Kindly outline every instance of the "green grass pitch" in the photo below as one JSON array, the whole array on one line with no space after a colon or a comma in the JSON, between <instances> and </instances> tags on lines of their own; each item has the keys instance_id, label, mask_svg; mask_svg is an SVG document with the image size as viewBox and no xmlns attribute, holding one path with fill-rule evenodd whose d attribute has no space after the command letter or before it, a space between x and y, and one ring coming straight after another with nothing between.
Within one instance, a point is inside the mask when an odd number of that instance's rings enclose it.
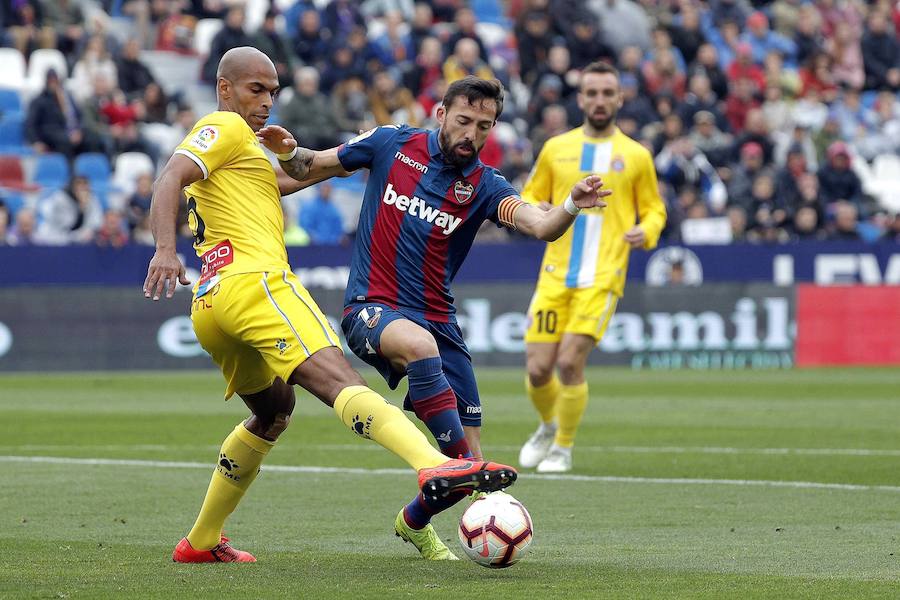
<instances>
[{"instance_id":1,"label":"green grass pitch","mask_svg":"<svg viewBox=\"0 0 900 600\"><path fill-rule=\"evenodd\" d=\"M236 546L257 554L255 565L176 565L169 560L174 543L190 528L206 488L219 443L246 411L239 401L222 402L220 378L216 372L29 375L0 375L0 598L821 598L897 598L900 594L900 369L877 369L774 372L639 372L598 368L589 372L591 400L579 435L573 477L544 478L525 471L511 492L531 510L536 531L531 554L512 568L493 572L466 561L430 565L392 534L393 518L415 491L414 476L398 458L348 432L327 408L302 392L294 420L226 528ZM485 410L484 449L490 458L515 464L519 446L537 423L522 389L522 370L482 370L478 374ZM459 505L434 521L440 535L456 550L456 521L464 506ZM371 371L363 374L396 404L400 394L388 392Z\"/></svg>"}]
</instances>

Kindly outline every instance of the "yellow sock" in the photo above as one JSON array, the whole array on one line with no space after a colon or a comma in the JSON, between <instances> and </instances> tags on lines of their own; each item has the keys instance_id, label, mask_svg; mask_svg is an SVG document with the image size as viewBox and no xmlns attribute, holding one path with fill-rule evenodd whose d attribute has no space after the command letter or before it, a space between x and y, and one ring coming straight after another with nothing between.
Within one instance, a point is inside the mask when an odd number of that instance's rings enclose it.
<instances>
[{"instance_id":1,"label":"yellow sock","mask_svg":"<svg viewBox=\"0 0 900 600\"><path fill-rule=\"evenodd\" d=\"M416 470L439 465L447 461L447 457L431 446L424 434L408 419L399 408L390 404L379 394L364 386L350 386L342 390L334 402L334 409L341 421L359 435L374 441L400 457Z\"/></svg>"},{"instance_id":2,"label":"yellow sock","mask_svg":"<svg viewBox=\"0 0 900 600\"><path fill-rule=\"evenodd\" d=\"M539 413L541 418L544 423L549 423L554 419L557 400L560 393L560 382L555 372L550 381L541 386L536 387L531 384L530 380L526 375L526 387L527 393L533 404Z\"/></svg>"},{"instance_id":3,"label":"yellow sock","mask_svg":"<svg viewBox=\"0 0 900 600\"><path fill-rule=\"evenodd\" d=\"M251 434L240 422L224 441L219 456L219 461L214 472L205 498L196 522L187 537L192 547L199 550L209 549L219 544L222 528L226 519L234 510L250 485L256 477L262 462L274 443Z\"/></svg>"},{"instance_id":4,"label":"yellow sock","mask_svg":"<svg viewBox=\"0 0 900 600\"><path fill-rule=\"evenodd\" d=\"M559 446L571 448L574 444L574 438L587 404L588 398L588 387L587 382L575 385L560 385L560 400L557 406L558 429L556 434L554 443Z\"/></svg>"}]
</instances>

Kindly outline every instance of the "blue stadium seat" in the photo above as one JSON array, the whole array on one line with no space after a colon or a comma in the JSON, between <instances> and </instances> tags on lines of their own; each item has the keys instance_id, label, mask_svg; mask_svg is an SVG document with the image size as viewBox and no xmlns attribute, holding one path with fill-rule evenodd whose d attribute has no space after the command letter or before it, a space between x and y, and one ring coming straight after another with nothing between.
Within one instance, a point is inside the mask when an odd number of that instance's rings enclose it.
<instances>
[{"instance_id":1,"label":"blue stadium seat","mask_svg":"<svg viewBox=\"0 0 900 600\"><path fill-rule=\"evenodd\" d=\"M85 153L77 156L74 162L74 171L75 175L85 177L89 180L92 185L97 184L107 185L111 174L111 168L109 160L105 154L99 153Z\"/></svg>"},{"instance_id":2,"label":"blue stadium seat","mask_svg":"<svg viewBox=\"0 0 900 600\"><path fill-rule=\"evenodd\" d=\"M504 15L501 0L472 0L470 6L475 16L477 22L486 22L510 26L510 20Z\"/></svg>"},{"instance_id":3,"label":"blue stadium seat","mask_svg":"<svg viewBox=\"0 0 900 600\"><path fill-rule=\"evenodd\" d=\"M5 190L0 195L0 200L8 207L10 215L14 217L17 212L25 205L25 196L21 193Z\"/></svg>"},{"instance_id":4,"label":"blue stadium seat","mask_svg":"<svg viewBox=\"0 0 900 600\"><path fill-rule=\"evenodd\" d=\"M21 113L10 113L0 117L0 153L5 154L10 154L27 155L31 154L31 149L25 141L24 134L24 122L25 116Z\"/></svg>"},{"instance_id":5,"label":"blue stadium seat","mask_svg":"<svg viewBox=\"0 0 900 600\"><path fill-rule=\"evenodd\" d=\"M44 188L57 189L63 188L68 185L70 178L70 171L67 159L64 155L57 153L37 155L34 173L32 179L34 183Z\"/></svg>"},{"instance_id":6,"label":"blue stadium seat","mask_svg":"<svg viewBox=\"0 0 900 600\"><path fill-rule=\"evenodd\" d=\"M12 114L21 114L23 110L20 94L16 90L5 88L0 88L0 117Z\"/></svg>"}]
</instances>

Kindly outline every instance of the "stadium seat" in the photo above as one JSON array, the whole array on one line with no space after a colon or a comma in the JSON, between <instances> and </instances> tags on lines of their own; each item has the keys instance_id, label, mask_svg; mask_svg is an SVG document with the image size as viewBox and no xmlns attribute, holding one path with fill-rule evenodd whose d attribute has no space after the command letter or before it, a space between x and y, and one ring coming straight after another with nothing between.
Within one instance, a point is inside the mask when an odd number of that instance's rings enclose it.
<instances>
[{"instance_id":1,"label":"stadium seat","mask_svg":"<svg viewBox=\"0 0 900 600\"><path fill-rule=\"evenodd\" d=\"M61 81L65 81L68 75L67 63L65 57L59 50L53 49L38 49L31 53L28 64L27 79L26 83L28 90L35 94L44 88L46 81L46 73L53 68L59 76Z\"/></svg>"},{"instance_id":2,"label":"stadium seat","mask_svg":"<svg viewBox=\"0 0 900 600\"><path fill-rule=\"evenodd\" d=\"M124 205L135 189L137 179L140 175L149 174L152 178L155 174L155 166L151 158L145 154L138 152L126 152L119 155L115 162L115 170L113 174L110 203L114 205Z\"/></svg>"},{"instance_id":3,"label":"stadium seat","mask_svg":"<svg viewBox=\"0 0 900 600\"><path fill-rule=\"evenodd\" d=\"M895 154L883 154L875 157L872 167L872 178L865 187L875 196L882 208L893 213L900 213L900 157Z\"/></svg>"},{"instance_id":4,"label":"stadium seat","mask_svg":"<svg viewBox=\"0 0 900 600\"><path fill-rule=\"evenodd\" d=\"M509 27L510 23L509 19L504 15L501 0L472 0L470 6L474 14L477 21L483 23L493 23Z\"/></svg>"},{"instance_id":5,"label":"stadium seat","mask_svg":"<svg viewBox=\"0 0 900 600\"><path fill-rule=\"evenodd\" d=\"M475 25L476 32L486 45L489 50L499 46L503 46L506 42L510 35L510 30L499 24L490 22L480 22Z\"/></svg>"},{"instance_id":6,"label":"stadium seat","mask_svg":"<svg viewBox=\"0 0 900 600\"><path fill-rule=\"evenodd\" d=\"M24 194L8 190L4 190L3 194L0 194L0 198L7 207L11 216L15 216L18 211L26 205L26 198Z\"/></svg>"},{"instance_id":7,"label":"stadium seat","mask_svg":"<svg viewBox=\"0 0 900 600\"><path fill-rule=\"evenodd\" d=\"M25 177L25 173L21 158L16 155L4 155L0 157L0 188L17 191L33 191L35 188L27 183Z\"/></svg>"},{"instance_id":8,"label":"stadium seat","mask_svg":"<svg viewBox=\"0 0 900 600\"><path fill-rule=\"evenodd\" d=\"M197 23L194 32L193 43L193 47L197 54L201 56L208 56L213 38L223 28L224 24L221 19L200 19Z\"/></svg>"},{"instance_id":9,"label":"stadium seat","mask_svg":"<svg viewBox=\"0 0 900 600\"><path fill-rule=\"evenodd\" d=\"M245 4L245 30L251 34L257 31L262 24L270 7L270 0L248 0Z\"/></svg>"},{"instance_id":10,"label":"stadium seat","mask_svg":"<svg viewBox=\"0 0 900 600\"><path fill-rule=\"evenodd\" d=\"M0 71L0 88L7 88L17 90L22 90L25 86L26 80L25 75L26 71L25 58L16 48L0 48L0 65L4 65Z\"/></svg>"},{"instance_id":11,"label":"stadium seat","mask_svg":"<svg viewBox=\"0 0 900 600\"><path fill-rule=\"evenodd\" d=\"M106 155L99 153L85 153L77 156L74 163L74 169L75 175L85 177L89 180L92 184L96 182L107 183L111 172L109 161Z\"/></svg>"},{"instance_id":12,"label":"stadium seat","mask_svg":"<svg viewBox=\"0 0 900 600\"><path fill-rule=\"evenodd\" d=\"M20 95L17 90L11 89L0 88L0 118L9 114L20 114L23 112L23 108Z\"/></svg>"},{"instance_id":13,"label":"stadium seat","mask_svg":"<svg viewBox=\"0 0 900 600\"><path fill-rule=\"evenodd\" d=\"M33 183L47 189L59 189L67 186L70 179L70 171L68 161L64 155L57 153L50 153L46 154L41 154L36 157L35 168L32 179Z\"/></svg>"},{"instance_id":14,"label":"stadium seat","mask_svg":"<svg viewBox=\"0 0 900 600\"><path fill-rule=\"evenodd\" d=\"M33 152L30 147L26 142L24 136L24 125L25 117L23 113L7 113L0 118L0 153L8 154L29 155Z\"/></svg>"}]
</instances>

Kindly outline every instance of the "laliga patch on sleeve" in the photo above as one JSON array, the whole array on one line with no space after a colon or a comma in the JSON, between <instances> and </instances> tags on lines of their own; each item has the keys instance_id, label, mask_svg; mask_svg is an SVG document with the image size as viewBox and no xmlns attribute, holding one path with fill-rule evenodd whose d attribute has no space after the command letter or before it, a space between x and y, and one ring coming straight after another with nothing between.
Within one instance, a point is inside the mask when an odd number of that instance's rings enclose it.
<instances>
[{"instance_id":1,"label":"laliga patch on sleeve","mask_svg":"<svg viewBox=\"0 0 900 600\"><path fill-rule=\"evenodd\" d=\"M213 126L206 126L202 128L190 139L189 144L194 147L203 152L205 152L209 150L220 136L219 129Z\"/></svg>"}]
</instances>

